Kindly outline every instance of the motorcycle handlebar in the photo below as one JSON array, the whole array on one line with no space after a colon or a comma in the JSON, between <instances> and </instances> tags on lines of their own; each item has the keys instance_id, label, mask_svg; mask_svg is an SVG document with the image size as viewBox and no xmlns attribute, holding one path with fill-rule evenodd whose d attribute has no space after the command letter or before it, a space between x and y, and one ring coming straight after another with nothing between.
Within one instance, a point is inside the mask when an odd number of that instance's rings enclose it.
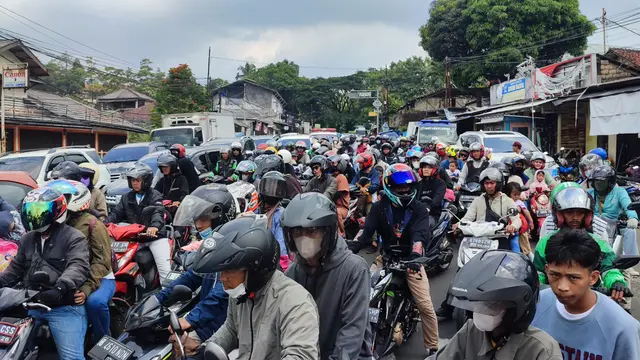
<instances>
[{"instance_id":1,"label":"motorcycle handlebar","mask_svg":"<svg viewBox=\"0 0 640 360\"><path fill-rule=\"evenodd\" d=\"M52 310L49 306L40 303L26 302L22 304L23 308L27 310L37 309L41 309L46 311L48 312Z\"/></svg>"}]
</instances>

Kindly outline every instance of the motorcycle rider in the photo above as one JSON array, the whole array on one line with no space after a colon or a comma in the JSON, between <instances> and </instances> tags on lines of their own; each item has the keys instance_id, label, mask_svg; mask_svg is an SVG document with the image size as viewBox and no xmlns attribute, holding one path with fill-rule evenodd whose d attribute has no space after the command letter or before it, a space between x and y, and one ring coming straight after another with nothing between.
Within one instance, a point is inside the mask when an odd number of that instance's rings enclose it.
<instances>
[{"instance_id":1,"label":"motorcycle rider","mask_svg":"<svg viewBox=\"0 0 640 360\"><path fill-rule=\"evenodd\" d=\"M598 281L601 274L597 267L602 257L601 248L584 229L578 230L563 230L552 236L547 245L545 252L548 263L545 268L552 289L541 290L535 317L532 324L552 336L559 344L562 352L566 359L637 359L640 352L639 322L605 295L591 289Z\"/></svg>"},{"instance_id":2,"label":"motorcycle rider","mask_svg":"<svg viewBox=\"0 0 640 360\"><path fill-rule=\"evenodd\" d=\"M326 157L318 155L316 155L311 160L309 164L312 170L314 176L306 185L303 190L304 193L312 191L322 193L333 200L337 193L337 181L331 174L327 174L328 166L328 161Z\"/></svg>"},{"instance_id":3,"label":"motorcycle rider","mask_svg":"<svg viewBox=\"0 0 640 360\"><path fill-rule=\"evenodd\" d=\"M398 156L400 155L399 150L402 150L402 154L406 153L409 149L410 147L408 143L408 139L404 136L399 138L398 146L397 147L393 149L393 153Z\"/></svg>"},{"instance_id":4,"label":"motorcycle rider","mask_svg":"<svg viewBox=\"0 0 640 360\"><path fill-rule=\"evenodd\" d=\"M87 326L87 318L84 306L75 305L74 294L85 282L89 276L90 256L88 243L81 232L65 224L67 217L67 204L65 196L54 189L45 186L31 191L26 195L22 208L22 216L29 231L24 237L15 257L0 275L0 287L11 287L22 281L22 287L29 288L31 284L31 276L38 271L49 273L50 289L40 292L37 296L37 301L51 307L51 311L29 310L29 314L39 321L47 321L61 360L73 360L84 359L84 343Z\"/></svg>"},{"instance_id":5,"label":"motorcycle rider","mask_svg":"<svg viewBox=\"0 0 640 360\"><path fill-rule=\"evenodd\" d=\"M563 360L560 348L553 338L543 331L531 326L536 310L536 305L540 291L540 286L531 263L524 255L501 250L490 250L481 253L470 259L456 275L451 283L449 300L451 305L473 312L473 319L466 322L447 344L428 360L462 359L493 360L497 359L512 360Z\"/></svg>"},{"instance_id":6,"label":"motorcycle rider","mask_svg":"<svg viewBox=\"0 0 640 360\"><path fill-rule=\"evenodd\" d=\"M357 154L361 154L365 152L369 151L369 138L367 137L363 137L360 142L360 145L357 146L356 152Z\"/></svg>"},{"instance_id":7,"label":"motorcycle rider","mask_svg":"<svg viewBox=\"0 0 640 360\"><path fill-rule=\"evenodd\" d=\"M638 216L636 211L626 209L631 204L631 200L625 189L617 185L616 180L616 171L609 165L601 165L593 170L589 182L591 187L586 191L595 199L596 209L595 214L603 218L608 224L609 238L614 238L617 226L617 219L625 212L628 219L626 227L619 230L623 237L624 245L624 254L629 255L639 255L636 234L636 230L638 227Z\"/></svg>"},{"instance_id":8,"label":"motorcycle rider","mask_svg":"<svg viewBox=\"0 0 640 360\"><path fill-rule=\"evenodd\" d=\"M189 193L193 192L200 185L200 181L199 176L192 161L186 157L186 150L184 146L180 144L173 144L169 149L171 154L177 159L178 167L187 180L189 187Z\"/></svg>"},{"instance_id":9,"label":"motorcycle rider","mask_svg":"<svg viewBox=\"0 0 640 360\"><path fill-rule=\"evenodd\" d=\"M603 160L596 154L585 154L581 159L579 163L579 167L581 175L582 180L581 185L585 190L589 188L590 184L588 180L589 180L594 169L604 164Z\"/></svg>"},{"instance_id":10,"label":"motorcycle rider","mask_svg":"<svg viewBox=\"0 0 640 360\"><path fill-rule=\"evenodd\" d=\"M512 144L512 149L515 154L520 155L522 152L522 145L520 142L516 141Z\"/></svg>"},{"instance_id":11,"label":"motorcycle rider","mask_svg":"<svg viewBox=\"0 0 640 360\"><path fill-rule=\"evenodd\" d=\"M380 176L374 165L374 157L369 153L361 153L356 158L356 162L358 165L359 170L353 178L350 185L359 185L360 189L360 194L357 200L358 201L356 218L368 215L368 209L372 203L372 195L377 193L380 187ZM360 179L366 176L369 180L369 184L367 185L360 184Z\"/></svg>"},{"instance_id":12,"label":"motorcycle rider","mask_svg":"<svg viewBox=\"0 0 640 360\"><path fill-rule=\"evenodd\" d=\"M146 235L160 238L140 245L148 246L153 255L158 272L161 278L166 278L171 270L170 262L171 250L168 238L162 238L163 232L160 230L165 226L164 217L164 207L162 203L162 195L156 190L150 187L153 179L153 170L147 165L137 161L125 174L129 187L133 190L121 196L121 200L111 212L105 222L115 224L122 222L126 222L132 224L138 224L146 226Z\"/></svg>"},{"instance_id":13,"label":"motorcycle rider","mask_svg":"<svg viewBox=\"0 0 640 360\"><path fill-rule=\"evenodd\" d=\"M351 162L351 157L345 154L342 154L341 157L346 163L346 169L344 173L350 185L352 181L356 174L356 172Z\"/></svg>"},{"instance_id":14,"label":"motorcycle rider","mask_svg":"<svg viewBox=\"0 0 640 360\"><path fill-rule=\"evenodd\" d=\"M512 157L511 175L508 182L517 182L520 186L524 186L529 183L530 178L525 174L526 164L526 158L522 154L517 154Z\"/></svg>"},{"instance_id":15,"label":"motorcycle rider","mask_svg":"<svg viewBox=\"0 0 640 360\"><path fill-rule=\"evenodd\" d=\"M541 283L548 283L548 279L546 269L548 262L545 255L547 245L551 238L560 231L564 231L572 229L586 229L590 228L593 217L594 202L592 197L588 196L585 190L578 186L569 186L561 190L557 193L553 195L552 204L552 217L559 230L554 231L544 236L541 236L535 250L534 259L534 264L538 272L539 279ZM613 262L616 256L613 250L607 241L594 234L591 234L592 239L599 245L602 256L598 269L602 273L603 287L617 291L615 300L620 300L627 284L621 272L613 267Z\"/></svg>"},{"instance_id":16,"label":"motorcycle rider","mask_svg":"<svg viewBox=\"0 0 640 360\"><path fill-rule=\"evenodd\" d=\"M96 165L87 162L79 164L82 174L80 181L83 184L91 191L91 197L90 210L101 222L108 216L108 212L107 208L106 199L103 191L95 187L98 181L100 174L99 168Z\"/></svg>"},{"instance_id":17,"label":"motorcycle rider","mask_svg":"<svg viewBox=\"0 0 640 360\"><path fill-rule=\"evenodd\" d=\"M423 152L419 150L412 149L407 152L406 161L409 166L415 171L418 172L420 169L420 160L424 157L424 153Z\"/></svg>"},{"instance_id":18,"label":"motorcycle rider","mask_svg":"<svg viewBox=\"0 0 640 360\"><path fill-rule=\"evenodd\" d=\"M242 153L242 146L240 142L236 141L232 142L230 147L231 149L231 158L235 160L238 164L239 163L244 160L244 156Z\"/></svg>"},{"instance_id":19,"label":"motorcycle rider","mask_svg":"<svg viewBox=\"0 0 640 360\"><path fill-rule=\"evenodd\" d=\"M238 178L238 180L251 183L255 180L256 165L253 161L249 160L242 160L237 166L235 171Z\"/></svg>"},{"instance_id":20,"label":"motorcycle rider","mask_svg":"<svg viewBox=\"0 0 640 360\"><path fill-rule=\"evenodd\" d=\"M282 158L284 165L285 168L284 173L292 176L296 176L294 169L295 162L292 158L292 154L287 150L283 149L278 151L277 155Z\"/></svg>"},{"instance_id":21,"label":"motorcycle rider","mask_svg":"<svg viewBox=\"0 0 640 360\"><path fill-rule=\"evenodd\" d=\"M225 291L231 297L225 323L207 340L198 349L203 349L210 340L220 346L228 353L237 348L239 349L238 359L284 359L314 360L319 358L318 340L319 336L319 319L316 305L312 297L303 287L280 272L276 271L280 249L262 220L254 216L243 216L224 225L210 238L205 240L192 269L197 273L219 273ZM192 348L193 340L183 334L185 347Z\"/></svg>"},{"instance_id":22,"label":"motorcycle rider","mask_svg":"<svg viewBox=\"0 0 640 360\"><path fill-rule=\"evenodd\" d=\"M283 175L287 185L286 199L291 199L297 194L303 192L300 183L296 177L285 173L285 169L283 159L276 155L265 155L255 159L257 168L256 171L256 179L254 182L254 187L259 188L260 179L261 179L263 175L271 171L277 171Z\"/></svg>"},{"instance_id":23,"label":"motorcycle rider","mask_svg":"<svg viewBox=\"0 0 640 360\"><path fill-rule=\"evenodd\" d=\"M381 147L381 160L390 165L398 162L398 158L397 157L393 152L392 150L393 146L389 143L384 143Z\"/></svg>"},{"instance_id":24,"label":"motorcycle rider","mask_svg":"<svg viewBox=\"0 0 640 360\"><path fill-rule=\"evenodd\" d=\"M1 231L4 239L12 241L15 243L20 244L22 236L26 233L25 229L22 223L22 219L20 213L13 205L7 202L0 196L0 213L4 214L3 217L5 221L6 228L2 228Z\"/></svg>"},{"instance_id":25,"label":"motorcycle rider","mask_svg":"<svg viewBox=\"0 0 640 360\"><path fill-rule=\"evenodd\" d=\"M535 181L535 173L539 170L544 170L546 162L546 154L539 152L535 152L531 155L530 164L531 165L524 173L529 179L529 181ZM555 180L554 179L550 172L545 171L545 176L544 180L547 185L553 188Z\"/></svg>"},{"instance_id":26,"label":"motorcycle rider","mask_svg":"<svg viewBox=\"0 0 640 360\"><path fill-rule=\"evenodd\" d=\"M189 187L187 179L181 173L178 167L176 158L170 154L163 154L158 157L158 167L163 175L154 187L155 190L162 194L163 200L169 200L172 202L168 209L171 214L174 214L183 198L189 194Z\"/></svg>"},{"instance_id":27,"label":"motorcycle rider","mask_svg":"<svg viewBox=\"0 0 640 360\"><path fill-rule=\"evenodd\" d=\"M329 167L327 173L331 175L335 178L337 191L334 201L336 205L338 220L338 231L340 235L344 237L345 234L344 221L347 217L351 201L350 196L350 188L348 180L344 174L347 168L347 161L343 159L340 155L334 155L329 158Z\"/></svg>"},{"instance_id":28,"label":"motorcycle rider","mask_svg":"<svg viewBox=\"0 0 640 360\"><path fill-rule=\"evenodd\" d=\"M352 138L352 135L343 135L341 139L341 146L338 150L338 155L346 154L350 157L354 155L354 151L353 146L352 146L354 142Z\"/></svg>"},{"instance_id":29,"label":"motorcycle rider","mask_svg":"<svg viewBox=\"0 0 640 360\"><path fill-rule=\"evenodd\" d=\"M259 208L257 213L267 215L267 228L272 234L279 245L280 252L279 259L281 267L285 272L289 265L289 258L281 223L281 219L284 209L281 204L283 199L286 197L287 185L286 181L281 173L276 171L271 171L264 175L258 186L259 202Z\"/></svg>"},{"instance_id":30,"label":"motorcycle rider","mask_svg":"<svg viewBox=\"0 0 640 360\"><path fill-rule=\"evenodd\" d=\"M112 271L111 258L111 242L108 230L105 225L89 212L91 199L91 194L87 187L81 183L71 180L54 180L47 183L47 187L54 189L65 195L67 203L67 224L82 233L88 242L90 251L90 273L85 283L74 293L75 305L85 305L88 322L91 326L92 334L92 344L94 344L104 336L110 334L110 317L109 304L115 292L116 286L115 277Z\"/></svg>"},{"instance_id":31,"label":"motorcycle rider","mask_svg":"<svg viewBox=\"0 0 640 360\"><path fill-rule=\"evenodd\" d=\"M429 247L431 239L431 229L429 225L429 215L426 206L416 199L418 192L418 178L412 169L406 164L393 164L386 170L383 178L384 190L384 195L381 200L374 204L369 214L366 218L363 232L357 240L349 243L349 249L356 253L370 242L375 231L382 240L383 252L388 251L388 245L403 244L412 246L411 254L406 254L412 258L420 258ZM410 271L407 275L408 286L415 300L421 318L424 345L429 354L434 353L438 347L438 329L436 316L433 309L427 275L422 265L415 263L410 265Z\"/></svg>"},{"instance_id":32,"label":"motorcycle rider","mask_svg":"<svg viewBox=\"0 0 640 360\"><path fill-rule=\"evenodd\" d=\"M439 162L449 161L448 160L448 156L446 148L446 145L443 143L437 143L435 146L435 151L438 157Z\"/></svg>"},{"instance_id":33,"label":"motorcycle rider","mask_svg":"<svg viewBox=\"0 0 640 360\"><path fill-rule=\"evenodd\" d=\"M217 163L214 172L215 175L218 175L230 181L234 181L232 178L234 171L238 164L235 159L231 158L230 153L231 151L229 147L226 147L220 150L220 158Z\"/></svg>"},{"instance_id":34,"label":"motorcycle rider","mask_svg":"<svg viewBox=\"0 0 640 360\"><path fill-rule=\"evenodd\" d=\"M480 183L480 174L489 167L489 161L484 156L484 146L477 142L471 144L469 148L470 152L470 159L466 161L461 171L460 176L456 185L456 190L460 190L461 186L471 182Z\"/></svg>"},{"instance_id":35,"label":"motorcycle rider","mask_svg":"<svg viewBox=\"0 0 640 360\"><path fill-rule=\"evenodd\" d=\"M295 143L295 147L299 154L298 163L304 165L306 165L310 160L309 155L307 150L308 150L306 143L301 140Z\"/></svg>"},{"instance_id":36,"label":"motorcycle rider","mask_svg":"<svg viewBox=\"0 0 640 360\"><path fill-rule=\"evenodd\" d=\"M342 352L348 354L348 359L372 359L372 346L367 307L361 305L368 302L370 294L370 279L369 270L364 259L354 254L349 250L345 241L337 232L338 218L335 205L330 198L318 193L299 194L290 202L282 217L282 223L288 249L297 255L295 260L285 274L307 289L312 295L318 307L321 331L319 340L321 359L339 358Z\"/></svg>"},{"instance_id":37,"label":"motorcycle rider","mask_svg":"<svg viewBox=\"0 0 640 360\"><path fill-rule=\"evenodd\" d=\"M51 173L51 179L63 179L81 182L83 178L90 178L96 174L92 169L85 167L83 168L71 161L63 161L54 168ZM107 211L106 200L103 193L98 188L94 191L92 191L92 205L91 209L96 217L104 219L107 215Z\"/></svg>"},{"instance_id":38,"label":"motorcycle rider","mask_svg":"<svg viewBox=\"0 0 640 360\"><path fill-rule=\"evenodd\" d=\"M439 219L442 211L442 205L446 190L446 186L445 181L438 177L439 168L437 159L431 156L424 156L420 161L420 175L422 179L420 182L420 198L422 202L426 204L430 217L430 226L433 228ZM425 197L429 197L431 201L425 201Z\"/></svg>"}]
</instances>

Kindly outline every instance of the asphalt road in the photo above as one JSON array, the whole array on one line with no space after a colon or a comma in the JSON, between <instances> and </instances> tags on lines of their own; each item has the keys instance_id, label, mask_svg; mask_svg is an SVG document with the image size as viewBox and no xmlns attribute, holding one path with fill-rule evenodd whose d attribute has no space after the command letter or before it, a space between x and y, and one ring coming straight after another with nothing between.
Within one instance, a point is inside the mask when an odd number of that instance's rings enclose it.
<instances>
[{"instance_id":1,"label":"asphalt road","mask_svg":"<svg viewBox=\"0 0 640 360\"><path fill-rule=\"evenodd\" d=\"M431 297L435 308L437 309L445 298L449 286L457 270L457 245L454 245L454 255L452 263L447 271L431 277L429 277ZM421 324L418 324L418 331L411 337L407 343L403 344L395 350L394 355L388 356L383 360L391 360L395 358L405 360L424 360L426 356L426 352L423 345ZM441 345L447 342L456 332L454 321L439 322L439 336ZM637 319L640 320L640 277L632 277L632 290L639 295L633 298L631 314ZM367 254L363 249L359 254L366 260L368 264L372 264L375 258L375 254ZM640 272L640 265L635 268ZM637 238L640 239L640 230Z\"/></svg>"}]
</instances>

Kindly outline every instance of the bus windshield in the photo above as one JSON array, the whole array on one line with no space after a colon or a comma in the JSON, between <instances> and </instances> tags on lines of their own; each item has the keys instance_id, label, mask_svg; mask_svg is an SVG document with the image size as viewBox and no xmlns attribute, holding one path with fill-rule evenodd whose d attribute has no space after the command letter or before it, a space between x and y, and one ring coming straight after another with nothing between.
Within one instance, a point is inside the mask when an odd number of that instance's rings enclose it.
<instances>
[{"instance_id":1,"label":"bus windshield","mask_svg":"<svg viewBox=\"0 0 640 360\"><path fill-rule=\"evenodd\" d=\"M433 126L422 126L418 127L418 137L417 139L419 144L425 144L431 141L432 137L437 137L441 143L454 144L458 139L456 128L455 126Z\"/></svg>"},{"instance_id":2,"label":"bus windshield","mask_svg":"<svg viewBox=\"0 0 640 360\"><path fill-rule=\"evenodd\" d=\"M195 135L195 130L192 128L171 128L167 129L162 129L152 130L151 135L151 141L159 141L163 142L168 145L178 144L182 144L184 146L194 146L196 138Z\"/></svg>"}]
</instances>

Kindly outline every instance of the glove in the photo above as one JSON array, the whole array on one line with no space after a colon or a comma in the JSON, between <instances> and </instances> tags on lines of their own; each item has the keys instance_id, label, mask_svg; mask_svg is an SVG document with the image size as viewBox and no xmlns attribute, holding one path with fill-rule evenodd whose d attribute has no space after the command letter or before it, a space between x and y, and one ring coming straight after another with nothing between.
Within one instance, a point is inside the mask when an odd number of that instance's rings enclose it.
<instances>
[{"instance_id":1,"label":"glove","mask_svg":"<svg viewBox=\"0 0 640 360\"><path fill-rule=\"evenodd\" d=\"M638 227L638 219L633 218L629 218L627 222L627 228L632 229L637 229Z\"/></svg>"},{"instance_id":2,"label":"glove","mask_svg":"<svg viewBox=\"0 0 640 360\"><path fill-rule=\"evenodd\" d=\"M59 304L62 296L67 292L60 287L57 286L53 288L40 293L38 297L39 302L43 303L43 304L51 306Z\"/></svg>"},{"instance_id":3,"label":"glove","mask_svg":"<svg viewBox=\"0 0 640 360\"><path fill-rule=\"evenodd\" d=\"M613 284L611 288L611 291L619 291L624 293L624 297L629 297L633 295L631 291L625 284L618 282L617 282Z\"/></svg>"},{"instance_id":4,"label":"glove","mask_svg":"<svg viewBox=\"0 0 640 360\"><path fill-rule=\"evenodd\" d=\"M361 250L362 246L362 245L359 241L355 240L357 241L352 241L348 243L348 246L349 250L356 254Z\"/></svg>"},{"instance_id":5,"label":"glove","mask_svg":"<svg viewBox=\"0 0 640 360\"><path fill-rule=\"evenodd\" d=\"M420 272L421 264L417 263L409 263L411 264L407 264L407 268L413 271L414 272ZM421 254L416 252L412 252L410 256L410 259L413 260L421 257L422 256Z\"/></svg>"}]
</instances>

